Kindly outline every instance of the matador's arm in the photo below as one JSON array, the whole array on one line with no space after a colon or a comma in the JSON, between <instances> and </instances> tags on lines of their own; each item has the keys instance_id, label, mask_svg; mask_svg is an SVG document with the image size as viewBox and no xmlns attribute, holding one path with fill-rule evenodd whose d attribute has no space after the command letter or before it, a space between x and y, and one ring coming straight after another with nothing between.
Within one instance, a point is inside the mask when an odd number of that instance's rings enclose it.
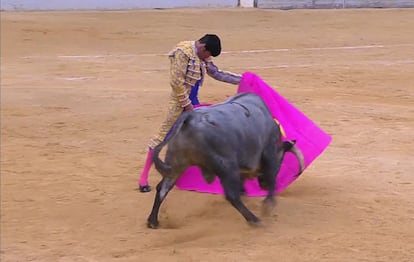
<instances>
[{"instance_id":1,"label":"matador's arm","mask_svg":"<svg viewBox=\"0 0 414 262\"><path fill-rule=\"evenodd\" d=\"M205 62L206 66L207 74L213 78L219 81L225 82L233 84L239 84L241 80L241 75L230 72L220 70L212 61L213 60L208 60L206 61Z\"/></svg>"}]
</instances>

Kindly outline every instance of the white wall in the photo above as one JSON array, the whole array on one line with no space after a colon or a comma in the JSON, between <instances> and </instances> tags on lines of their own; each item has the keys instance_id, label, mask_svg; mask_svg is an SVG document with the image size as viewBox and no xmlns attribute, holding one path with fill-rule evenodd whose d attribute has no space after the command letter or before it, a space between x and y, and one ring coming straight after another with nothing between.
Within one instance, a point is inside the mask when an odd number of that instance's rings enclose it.
<instances>
[{"instance_id":1,"label":"white wall","mask_svg":"<svg viewBox=\"0 0 414 262\"><path fill-rule=\"evenodd\" d=\"M240 0L240 6L243 7L254 7L254 4L255 0Z\"/></svg>"},{"instance_id":2,"label":"white wall","mask_svg":"<svg viewBox=\"0 0 414 262\"><path fill-rule=\"evenodd\" d=\"M78 10L99 9L127 9L150 8L167 8L190 7L238 7L238 0L1 0L1 10L66 10L74 9Z\"/></svg>"}]
</instances>

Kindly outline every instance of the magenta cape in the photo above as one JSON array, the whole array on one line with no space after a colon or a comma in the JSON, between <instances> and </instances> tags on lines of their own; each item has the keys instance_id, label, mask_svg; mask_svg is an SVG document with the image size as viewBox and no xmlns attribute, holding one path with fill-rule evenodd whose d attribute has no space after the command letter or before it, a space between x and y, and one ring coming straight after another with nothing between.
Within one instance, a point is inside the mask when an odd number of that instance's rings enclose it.
<instances>
[{"instance_id":1,"label":"magenta cape","mask_svg":"<svg viewBox=\"0 0 414 262\"><path fill-rule=\"evenodd\" d=\"M286 136L284 139L297 141L296 145L303 153L305 160L305 167L307 167L327 148L332 138L291 104L258 76L249 72L243 74L237 93L246 92L251 92L260 96L265 102L273 116L280 124L283 129ZM181 177L177 181L176 185L179 189L186 190L217 194L223 194L224 192L219 179L216 177L212 184L207 184L203 178L199 168L194 166L187 169ZM279 173L277 177L276 192L280 192L288 186L296 179L295 175L298 173L299 167L298 161L292 153L286 153ZM247 179L245 183L246 194L249 196L264 196L268 193L261 189L256 178L251 180Z\"/></svg>"}]
</instances>

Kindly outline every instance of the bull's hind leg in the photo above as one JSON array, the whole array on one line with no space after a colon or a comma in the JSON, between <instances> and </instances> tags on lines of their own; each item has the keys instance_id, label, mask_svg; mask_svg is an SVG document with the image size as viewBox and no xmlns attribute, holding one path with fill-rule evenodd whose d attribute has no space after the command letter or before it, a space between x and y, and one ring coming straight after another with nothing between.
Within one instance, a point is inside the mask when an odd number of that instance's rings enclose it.
<instances>
[{"instance_id":1,"label":"bull's hind leg","mask_svg":"<svg viewBox=\"0 0 414 262\"><path fill-rule=\"evenodd\" d=\"M240 179L238 170L229 173L225 173L219 175L223 188L225 192L226 199L241 213L248 223L252 225L256 225L260 224L260 220L245 206L241 200L240 193L241 183L242 183Z\"/></svg>"},{"instance_id":2,"label":"bull's hind leg","mask_svg":"<svg viewBox=\"0 0 414 262\"><path fill-rule=\"evenodd\" d=\"M152 210L147 220L147 226L150 228L156 228L159 226L158 215L160 207L163 201L167 195L168 193L173 187L175 185L176 179L168 178L164 177L159 183L156 188L157 192L156 193Z\"/></svg>"}]
</instances>

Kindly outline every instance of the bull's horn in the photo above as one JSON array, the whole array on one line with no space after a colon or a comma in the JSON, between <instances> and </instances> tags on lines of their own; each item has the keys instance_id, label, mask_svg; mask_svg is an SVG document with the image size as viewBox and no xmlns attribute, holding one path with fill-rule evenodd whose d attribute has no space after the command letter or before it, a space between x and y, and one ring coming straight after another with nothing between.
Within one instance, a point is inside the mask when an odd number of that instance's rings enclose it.
<instances>
[{"instance_id":1,"label":"bull's horn","mask_svg":"<svg viewBox=\"0 0 414 262\"><path fill-rule=\"evenodd\" d=\"M298 176L304 171L305 167L304 161L304 157L300 149L294 145L293 145L290 151L295 154L298 159L300 168L300 170L298 174L295 176Z\"/></svg>"}]
</instances>

